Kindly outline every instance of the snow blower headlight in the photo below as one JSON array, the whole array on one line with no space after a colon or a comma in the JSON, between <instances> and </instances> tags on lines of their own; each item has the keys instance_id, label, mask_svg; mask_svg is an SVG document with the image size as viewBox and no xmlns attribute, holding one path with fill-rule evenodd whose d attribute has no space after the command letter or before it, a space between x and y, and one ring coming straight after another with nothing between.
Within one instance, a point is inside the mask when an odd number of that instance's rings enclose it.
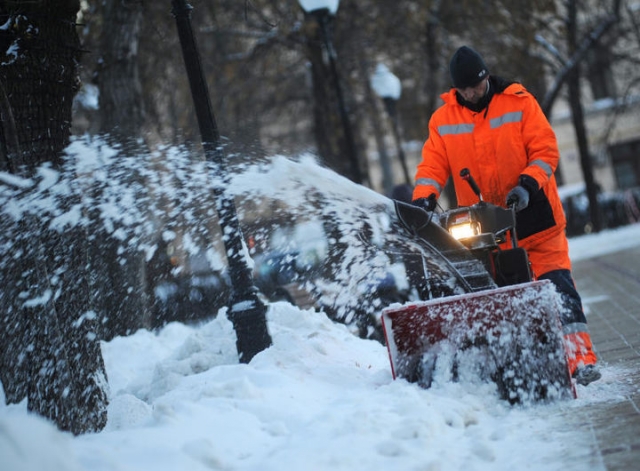
<instances>
[{"instance_id":1,"label":"snow blower headlight","mask_svg":"<svg viewBox=\"0 0 640 471\"><path fill-rule=\"evenodd\" d=\"M474 219L469 212L455 215L448 225L448 231L455 239L460 240L476 236L481 233L481 228L479 222Z\"/></svg>"}]
</instances>

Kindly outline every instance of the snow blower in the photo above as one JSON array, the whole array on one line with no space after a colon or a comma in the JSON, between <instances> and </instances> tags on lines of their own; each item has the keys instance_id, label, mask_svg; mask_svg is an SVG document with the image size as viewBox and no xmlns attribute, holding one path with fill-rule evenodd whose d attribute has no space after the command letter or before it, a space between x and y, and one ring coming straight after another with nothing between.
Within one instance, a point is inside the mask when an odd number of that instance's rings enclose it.
<instances>
[{"instance_id":1,"label":"snow blower","mask_svg":"<svg viewBox=\"0 0 640 471\"><path fill-rule=\"evenodd\" d=\"M559 313L561 308L560 300L551 281L533 281L526 250L517 246L515 234L515 209L500 207L483 201L479 188L466 168L460 173L479 197L479 203L435 214L396 201L396 214L405 228L434 248L455 269L460 260L472 258L481 262L486 273L459 273L467 283L468 293L392 306L383 310L381 320L394 378L402 378L428 388L438 373L443 371L453 380L468 376L496 383L499 396L512 404L552 400L576 397L566 358ZM503 249L500 244L510 242L511 248Z\"/></svg>"}]
</instances>

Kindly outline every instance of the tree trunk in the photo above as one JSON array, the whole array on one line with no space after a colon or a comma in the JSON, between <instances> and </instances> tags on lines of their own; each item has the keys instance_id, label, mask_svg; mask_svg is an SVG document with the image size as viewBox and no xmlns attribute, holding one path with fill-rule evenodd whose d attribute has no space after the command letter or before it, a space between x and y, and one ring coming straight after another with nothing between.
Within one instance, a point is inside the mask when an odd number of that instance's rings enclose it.
<instances>
[{"instance_id":1,"label":"tree trunk","mask_svg":"<svg viewBox=\"0 0 640 471\"><path fill-rule=\"evenodd\" d=\"M362 183L363 179L357 150L354 141L354 137L348 111L343 100L342 85L336 71L335 60L331 59L333 45L327 37L330 33L331 25L329 21L318 20L311 15L306 15L307 21L305 32L308 36L306 43L306 52L310 62L313 85L314 130L318 153L326 165L338 173L345 176L358 183Z\"/></svg>"},{"instance_id":2,"label":"tree trunk","mask_svg":"<svg viewBox=\"0 0 640 471\"><path fill-rule=\"evenodd\" d=\"M13 246L16 256L3 258L0 268L1 278L9 287L0 299L0 375L9 402L18 402L27 396L29 409L54 421L60 428L77 434L102 429L106 423L106 377L86 283L91 271L87 257L88 245L86 236L79 227L52 230L49 218L28 214L16 223L3 218L1 232L3 246ZM75 22L79 0L28 2L0 1L0 23L6 26L0 33L0 50L6 51L0 67L0 107L2 111L0 126L5 170L30 177L46 161L59 171L63 168L62 155L70 136L72 100L78 86L79 43ZM63 211L79 203L59 194Z\"/></svg>"},{"instance_id":3,"label":"tree trunk","mask_svg":"<svg viewBox=\"0 0 640 471\"><path fill-rule=\"evenodd\" d=\"M102 122L101 131L116 137L120 140L140 137L145 115L138 57L141 28L143 17L143 1L134 1L107 0L104 5L104 24L101 45L102 55L98 83L100 91L99 102ZM167 11L170 4L167 0Z\"/></svg>"},{"instance_id":4,"label":"tree trunk","mask_svg":"<svg viewBox=\"0 0 640 471\"><path fill-rule=\"evenodd\" d=\"M580 67L577 63L568 75L568 80L569 102L571 110L571 114L578 146L582 171L589 203L589 209L590 217L594 232L599 232L602 228L601 217L597 194L597 186L594 179L592 163L589 148L584 116L580 93ZM569 51L573 55L577 48L577 10L578 6L576 0L572 0L568 2L567 29L567 35Z\"/></svg>"},{"instance_id":5,"label":"tree trunk","mask_svg":"<svg viewBox=\"0 0 640 471\"><path fill-rule=\"evenodd\" d=\"M568 81L569 100L573 125L578 146L582 171L589 203L589 213L593 231L598 232L602 230L602 226L601 215L597 197L598 193L598 187L594 178L591 157L588 142L584 116L582 106L580 99L580 79L577 69L569 75Z\"/></svg>"},{"instance_id":6,"label":"tree trunk","mask_svg":"<svg viewBox=\"0 0 640 471\"><path fill-rule=\"evenodd\" d=\"M11 115L2 115L3 136L7 136L7 130L14 128L16 134L14 142L21 144L18 156L13 152L8 156L7 169L14 173L30 172L45 160L59 166L61 152L67 144L70 134L72 100L78 88L77 66L80 53L78 37L75 30L75 17L80 2L71 0L55 2L41 0L30 2L0 2L0 14L8 27L3 29L0 36L0 50L5 51L0 70L0 80L9 103Z\"/></svg>"},{"instance_id":7,"label":"tree trunk","mask_svg":"<svg viewBox=\"0 0 640 471\"><path fill-rule=\"evenodd\" d=\"M441 0L436 0L431 3L425 27L425 62L427 66L425 89L427 97L427 107L426 111L429 116L437 109L441 91L445 89L439 78L441 74L440 53L441 43L440 38L441 34L440 17Z\"/></svg>"}]
</instances>

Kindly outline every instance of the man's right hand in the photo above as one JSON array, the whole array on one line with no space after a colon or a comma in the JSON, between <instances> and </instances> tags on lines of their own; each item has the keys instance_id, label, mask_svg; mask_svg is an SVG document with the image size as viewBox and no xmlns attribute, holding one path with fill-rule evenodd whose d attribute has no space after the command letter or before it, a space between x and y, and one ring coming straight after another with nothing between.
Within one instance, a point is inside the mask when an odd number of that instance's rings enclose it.
<instances>
[{"instance_id":1,"label":"man's right hand","mask_svg":"<svg viewBox=\"0 0 640 471\"><path fill-rule=\"evenodd\" d=\"M419 207L427 211L432 212L436 209L437 200L436 195L433 193L426 198L419 198L412 201L412 205Z\"/></svg>"}]
</instances>

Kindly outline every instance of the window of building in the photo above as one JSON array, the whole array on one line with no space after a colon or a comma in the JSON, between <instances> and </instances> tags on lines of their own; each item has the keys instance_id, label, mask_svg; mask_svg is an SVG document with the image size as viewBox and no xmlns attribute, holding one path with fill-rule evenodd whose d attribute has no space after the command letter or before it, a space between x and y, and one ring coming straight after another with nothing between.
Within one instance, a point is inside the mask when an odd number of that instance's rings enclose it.
<instances>
[{"instance_id":1,"label":"window of building","mask_svg":"<svg viewBox=\"0 0 640 471\"><path fill-rule=\"evenodd\" d=\"M611 55L608 45L603 44L598 44L588 52L587 57L588 78L593 96L594 101L606 98L615 98L616 94L615 85L612 72Z\"/></svg>"},{"instance_id":2,"label":"window of building","mask_svg":"<svg viewBox=\"0 0 640 471\"><path fill-rule=\"evenodd\" d=\"M637 140L614 144L609 147L609 154L610 154L616 180L619 189L627 189L640 186L640 139Z\"/></svg>"}]
</instances>

